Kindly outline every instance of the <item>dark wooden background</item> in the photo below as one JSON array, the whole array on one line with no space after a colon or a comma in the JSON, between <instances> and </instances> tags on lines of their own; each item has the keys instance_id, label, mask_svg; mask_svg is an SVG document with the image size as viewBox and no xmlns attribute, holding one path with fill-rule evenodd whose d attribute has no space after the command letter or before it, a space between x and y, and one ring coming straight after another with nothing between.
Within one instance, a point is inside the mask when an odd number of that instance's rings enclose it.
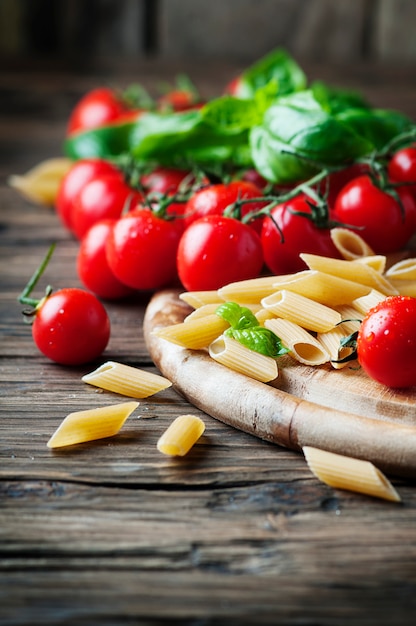
<instances>
[{"instance_id":1,"label":"dark wooden background","mask_svg":"<svg viewBox=\"0 0 416 626\"><path fill-rule=\"evenodd\" d=\"M48 64L59 62L83 69L99 65L105 66L117 60L131 60L148 57L165 59L182 58L206 59L225 58L234 62L251 62L275 46L283 46L298 58L314 62L358 63L364 61L379 61L406 64L416 61L416 39L413 34L416 18L416 3L412 0L218 0L210 3L205 0L0 0L0 61L4 67L36 62Z\"/></svg>"}]
</instances>

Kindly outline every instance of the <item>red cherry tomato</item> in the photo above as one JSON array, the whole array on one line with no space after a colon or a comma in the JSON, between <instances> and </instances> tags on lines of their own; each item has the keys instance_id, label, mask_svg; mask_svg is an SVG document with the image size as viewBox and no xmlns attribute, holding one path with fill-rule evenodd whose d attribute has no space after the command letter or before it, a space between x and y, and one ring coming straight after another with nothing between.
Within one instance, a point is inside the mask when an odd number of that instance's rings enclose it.
<instances>
[{"instance_id":1,"label":"red cherry tomato","mask_svg":"<svg viewBox=\"0 0 416 626\"><path fill-rule=\"evenodd\" d=\"M116 220L103 220L93 225L88 231L80 243L77 259L77 271L80 279L85 287L101 298L110 300L123 298L131 294L134 291L122 283L115 277L108 264L106 253L106 243L108 235Z\"/></svg>"},{"instance_id":2,"label":"red cherry tomato","mask_svg":"<svg viewBox=\"0 0 416 626\"><path fill-rule=\"evenodd\" d=\"M347 184L338 195L335 205L334 218L345 224L360 227L359 234L377 254L386 254L400 250L408 242L415 230L416 224L416 202L409 190L403 187L396 190L402 205L389 193L375 186L369 176L365 175L354 179Z\"/></svg>"},{"instance_id":3,"label":"red cherry tomato","mask_svg":"<svg viewBox=\"0 0 416 626\"><path fill-rule=\"evenodd\" d=\"M248 199L261 198L263 194L260 188L248 181L235 181L226 184L222 183L207 186L195 192L188 201L185 210L185 221L187 225L202 217L210 215L223 215L226 208L234 203L239 199L243 200ZM252 202L242 205L241 212L242 217L253 211L258 211L268 203L260 201L258 202ZM249 223L259 234L263 218L258 218Z\"/></svg>"},{"instance_id":4,"label":"red cherry tomato","mask_svg":"<svg viewBox=\"0 0 416 626\"><path fill-rule=\"evenodd\" d=\"M175 193L178 189L183 180L189 176L189 171L171 168L162 167L158 167L141 177L141 183L147 192L157 192L163 194Z\"/></svg>"},{"instance_id":5,"label":"red cherry tomato","mask_svg":"<svg viewBox=\"0 0 416 626\"><path fill-rule=\"evenodd\" d=\"M185 90L181 90L173 90L159 98L158 103L158 107L160 111L171 111L178 112L198 108L203 106L203 104L195 93Z\"/></svg>"},{"instance_id":6,"label":"red cherry tomato","mask_svg":"<svg viewBox=\"0 0 416 626\"><path fill-rule=\"evenodd\" d=\"M100 159L81 159L75 163L61 181L58 191L56 202L56 210L64 226L72 231L72 213L75 199L82 188L89 182L95 178L103 175L112 174L122 176L121 172L110 162Z\"/></svg>"},{"instance_id":7,"label":"red cherry tomato","mask_svg":"<svg viewBox=\"0 0 416 626\"><path fill-rule=\"evenodd\" d=\"M131 288L141 290L154 290L172 283L176 277L176 254L179 240L183 231L183 219L162 219L149 209L138 207L116 221L109 234L106 247L107 259L111 270L120 281Z\"/></svg>"},{"instance_id":8,"label":"red cherry tomato","mask_svg":"<svg viewBox=\"0 0 416 626\"><path fill-rule=\"evenodd\" d=\"M232 282L257 277L263 267L263 257L260 238L252 228L233 218L224 217L220 215L209 215L194 222L185 230L179 243L177 260L178 274L183 285L188 291L217 289L226 284Z\"/></svg>"},{"instance_id":9,"label":"red cherry tomato","mask_svg":"<svg viewBox=\"0 0 416 626\"><path fill-rule=\"evenodd\" d=\"M110 322L104 306L93 294L77 288L68 288L56 292L40 301L35 314L32 329L32 335L35 343L41 352L50 359L58 363L66 365L79 365L93 360L101 355L107 345L110 335Z\"/></svg>"},{"instance_id":10,"label":"red cherry tomato","mask_svg":"<svg viewBox=\"0 0 416 626\"><path fill-rule=\"evenodd\" d=\"M75 201L72 216L74 233L80 240L84 236L92 225L103 219L117 219L122 213L124 209L135 206L142 197L138 192L129 187L120 176L116 175L99 176L91 181L81 189Z\"/></svg>"},{"instance_id":11,"label":"red cherry tomato","mask_svg":"<svg viewBox=\"0 0 416 626\"><path fill-rule=\"evenodd\" d=\"M416 385L416 299L408 296L392 296L381 302L368 312L360 327L357 340L357 353L360 364L370 377L383 384L395 388L402 388Z\"/></svg>"},{"instance_id":12,"label":"red cherry tomato","mask_svg":"<svg viewBox=\"0 0 416 626\"><path fill-rule=\"evenodd\" d=\"M368 167L364 164L357 163L338 171L331 173L328 178L320 183L319 187L322 192L328 192L327 200L330 210L334 208L336 199L341 190L352 180L368 172Z\"/></svg>"},{"instance_id":13,"label":"red cherry tomato","mask_svg":"<svg viewBox=\"0 0 416 626\"><path fill-rule=\"evenodd\" d=\"M416 197L416 147L412 146L410 147L404 148L396 152L391 159L388 165L388 174L391 180L400 183L410 183L414 182L415 184L407 187L413 194Z\"/></svg>"},{"instance_id":14,"label":"red cherry tomato","mask_svg":"<svg viewBox=\"0 0 416 626\"><path fill-rule=\"evenodd\" d=\"M104 87L100 87L89 92L81 98L74 108L70 116L68 124L67 133L70 134L81 131L96 128L115 121L122 115L130 111L123 101L114 90Z\"/></svg>"},{"instance_id":15,"label":"red cherry tomato","mask_svg":"<svg viewBox=\"0 0 416 626\"><path fill-rule=\"evenodd\" d=\"M339 254L331 238L329 229L316 226L312 220L302 214L312 215L312 210L304 195L300 195L287 202L276 206L271 212L271 216L264 219L261 237L265 262L270 271L275 274L282 274L291 273L306 269L306 266L299 256L303 252L329 257L339 258Z\"/></svg>"}]
</instances>

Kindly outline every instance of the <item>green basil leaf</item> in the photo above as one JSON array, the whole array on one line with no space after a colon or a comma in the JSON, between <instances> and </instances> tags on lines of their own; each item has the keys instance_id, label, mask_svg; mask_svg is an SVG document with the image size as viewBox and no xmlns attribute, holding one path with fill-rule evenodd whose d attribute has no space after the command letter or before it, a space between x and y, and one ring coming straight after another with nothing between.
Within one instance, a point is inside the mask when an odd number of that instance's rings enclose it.
<instances>
[{"instance_id":1,"label":"green basil leaf","mask_svg":"<svg viewBox=\"0 0 416 626\"><path fill-rule=\"evenodd\" d=\"M262 115L259 111L255 100L245 100L229 96L224 96L213 100L202 107L201 112L203 120L213 128L220 129L227 133L239 131L250 128L256 124L261 123Z\"/></svg>"},{"instance_id":2,"label":"green basil leaf","mask_svg":"<svg viewBox=\"0 0 416 626\"><path fill-rule=\"evenodd\" d=\"M337 114L336 119L347 125L357 134L371 142L376 150L380 150L397 135L410 129L413 125L412 120L400 112L380 109L365 110L356 108L351 108Z\"/></svg>"},{"instance_id":3,"label":"green basil leaf","mask_svg":"<svg viewBox=\"0 0 416 626\"><path fill-rule=\"evenodd\" d=\"M64 152L68 157L73 159L88 158L108 158L116 156L129 151L131 143L131 137L137 121L127 123L109 125L83 132L74 133L65 140L63 148Z\"/></svg>"},{"instance_id":4,"label":"green basil leaf","mask_svg":"<svg viewBox=\"0 0 416 626\"><path fill-rule=\"evenodd\" d=\"M279 48L270 52L248 68L240 75L237 94L241 98L253 98L257 90L261 89L270 83L274 86L275 91L275 95L282 95L305 89L307 84L307 80L303 71L293 58L284 50Z\"/></svg>"},{"instance_id":5,"label":"green basil leaf","mask_svg":"<svg viewBox=\"0 0 416 626\"><path fill-rule=\"evenodd\" d=\"M333 114L343 111L350 108L359 108L368 109L370 106L364 97L358 92L336 88L332 87L321 81L315 81L311 86L311 90L315 99L318 101L325 110Z\"/></svg>"},{"instance_id":6,"label":"green basil leaf","mask_svg":"<svg viewBox=\"0 0 416 626\"><path fill-rule=\"evenodd\" d=\"M232 329L242 329L258 325L258 320L252 312L251 310L234 302L226 302L218 307L216 310L216 314L226 320L230 325Z\"/></svg>"},{"instance_id":7,"label":"green basil leaf","mask_svg":"<svg viewBox=\"0 0 416 626\"><path fill-rule=\"evenodd\" d=\"M283 346L281 340L270 330L261 326L257 326L238 330L240 329L228 329L225 333L230 335L236 340L248 348L261 354L275 358L282 356L288 352L287 348Z\"/></svg>"},{"instance_id":8,"label":"green basil leaf","mask_svg":"<svg viewBox=\"0 0 416 626\"><path fill-rule=\"evenodd\" d=\"M272 183L286 183L295 182L310 176L314 168L337 166L347 163L370 152L374 147L372 142L361 136L348 124L330 114L316 99L310 89L280 98L266 111L262 124L252 129L250 135L250 142L254 164L260 173Z\"/></svg>"}]
</instances>

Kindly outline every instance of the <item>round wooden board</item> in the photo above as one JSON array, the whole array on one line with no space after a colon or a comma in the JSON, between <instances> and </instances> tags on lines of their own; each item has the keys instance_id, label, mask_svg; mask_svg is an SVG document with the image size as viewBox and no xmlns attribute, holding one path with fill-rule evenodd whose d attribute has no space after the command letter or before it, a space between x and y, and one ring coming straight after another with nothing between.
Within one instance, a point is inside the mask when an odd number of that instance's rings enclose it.
<instances>
[{"instance_id":1,"label":"round wooden board","mask_svg":"<svg viewBox=\"0 0 416 626\"><path fill-rule=\"evenodd\" d=\"M205 351L189 350L160 338L152 332L157 328L180 323L190 311L189 306L180 300L178 290L166 290L155 294L147 307L144 320L144 334L147 347L154 362L161 372L187 400L210 415L229 425L279 445L298 450L307 445L370 461L387 473L416 477L416 398L413 391L393 391L373 382L361 371L355 369L333 370L328 367L311 368L297 364L288 356L279 362L280 376L271 384L264 384L232 371L213 361Z\"/></svg>"}]
</instances>

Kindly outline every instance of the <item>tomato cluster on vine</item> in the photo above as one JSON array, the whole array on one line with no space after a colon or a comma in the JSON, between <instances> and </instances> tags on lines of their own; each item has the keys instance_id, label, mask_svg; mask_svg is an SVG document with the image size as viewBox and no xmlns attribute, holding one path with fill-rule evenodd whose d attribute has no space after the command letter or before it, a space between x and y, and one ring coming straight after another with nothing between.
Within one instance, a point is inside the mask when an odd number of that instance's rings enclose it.
<instances>
[{"instance_id":1,"label":"tomato cluster on vine","mask_svg":"<svg viewBox=\"0 0 416 626\"><path fill-rule=\"evenodd\" d=\"M408 164L411 155L416 165L416 148L406 148L396 152L388 161L387 176L382 185L368 164L357 164L325 175L320 173L309 181L287 189L272 188L253 171L247 171L226 182L210 181L208 176L195 176L191 171L160 166L133 173L101 158L79 159L63 179L57 198L56 209L63 223L80 241L77 263L78 274L83 284L101 298L112 299L124 297L135 291L153 291L176 283L188 291L216 289L230 282L254 278L266 271L276 274L292 273L306 268L299 256L302 251L337 258L339 254L331 238L331 227L338 224L355 230L377 254L385 254L402 249L416 231L416 209L415 176ZM407 159L406 166L402 165L403 154Z\"/></svg>"}]
</instances>

